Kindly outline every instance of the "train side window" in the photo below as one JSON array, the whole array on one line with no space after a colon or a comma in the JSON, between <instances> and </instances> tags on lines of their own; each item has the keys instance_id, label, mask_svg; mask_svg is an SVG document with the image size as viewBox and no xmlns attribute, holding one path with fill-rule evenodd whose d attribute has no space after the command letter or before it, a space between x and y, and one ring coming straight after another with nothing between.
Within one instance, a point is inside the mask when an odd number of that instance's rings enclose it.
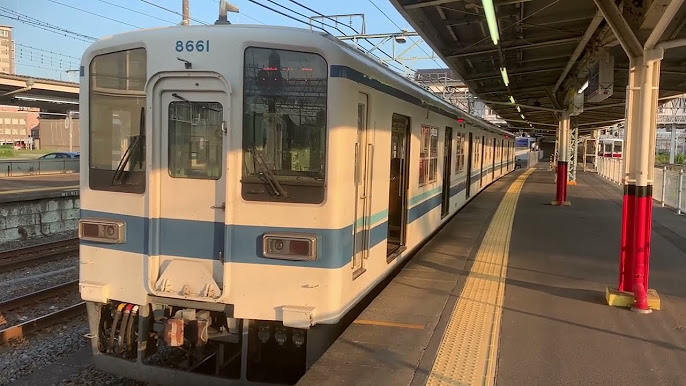
<instances>
[{"instance_id":1,"label":"train side window","mask_svg":"<svg viewBox=\"0 0 686 386\"><path fill-rule=\"evenodd\" d=\"M421 142L419 166L419 187L429 183L435 182L437 177L437 172L438 156L437 152L438 146L438 130L439 129L425 125L421 125Z\"/></svg>"},{"instance_id":2,"label":"train side window","mask_svg":"<svg viewBox=\"0 0 686 386\"><path fill-rule=\"evenodd\" d=\"M179 101L169 103L169 120L168 124L169 132L169 156L168 163L170 176L175 178L220 179L222 174L223 142L222 124L223 120L223 108L220 103L212 102L186 102Z\"/></svg>"},{"instance_id":3,"label":"train side window","mask_svg":"<svg viewBox=\"0 0 686 386\"><path fill-rule=\"evenodd\" d=\"M465 148L464 150L465 137L463 134L458 132L456 135L456 153L455 170L455 174L458 174L463 171L465 162Z\"/></svg>"},{"instance_id":4,"label":"train side window","mask_svg":"<svg viewBox=\"0 0 686 386\"><path fill-rule=\"evenodd\" d=\"M243 199L251 201L267 201L317 204L324 202L326 159L328 64L319 54L270 48L248 47L244 52L243 113L243 166L241 184L241 194Z\"/></svg>"},{"instance_id":5,"label":"train side window","mask_svg":"<svg viewBox=\"0 0 686 386\"><path fill-rule=\"evenodd\" d=\"M88 124L89 144L89 185L91 189L132 193L145 193L146 171L145 122L146 93L144 88L147 81L146 66L146 51L142 48L127 50L97 55L91 62L89 68Z\"/></svg>"}]
</instances>

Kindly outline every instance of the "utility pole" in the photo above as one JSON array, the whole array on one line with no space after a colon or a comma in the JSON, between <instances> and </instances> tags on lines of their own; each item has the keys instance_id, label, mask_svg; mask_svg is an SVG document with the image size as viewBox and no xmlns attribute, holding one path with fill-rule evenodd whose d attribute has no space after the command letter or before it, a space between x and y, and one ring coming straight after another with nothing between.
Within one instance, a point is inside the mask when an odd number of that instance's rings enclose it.
<instances>
[{"instance_id":1,"label":"utility pole","mask_svg":"<svg viewBox=\"0 0 686 386\"><path fill-rule=\"evenodd\" d=\"M182 0L182 20L181 25L188 26L190 23L190 21L189 0Z\"/></svg>"}]
</instances>

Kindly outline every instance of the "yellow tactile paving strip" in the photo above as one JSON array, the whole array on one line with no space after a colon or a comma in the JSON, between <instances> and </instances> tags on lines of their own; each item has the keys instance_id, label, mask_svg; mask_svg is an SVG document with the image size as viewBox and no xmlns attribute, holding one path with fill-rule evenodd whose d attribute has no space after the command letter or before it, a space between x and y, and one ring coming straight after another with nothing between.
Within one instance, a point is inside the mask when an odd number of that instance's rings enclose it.
<instances>
[{"instance_id":1,"label":"yellow tactile paving strip","mask_svg":"<svg viewBox=\"0 0 686 386\"><path fill-rule=\"evenodd\" d=\"M492 385L495 381L495 372L497 355L511 232L518 198L524 182L535 169L531 167L515 180L505 194L493 217L477 253L472 267L452 313L426 385Z\"/></svg>"}]
</instances>

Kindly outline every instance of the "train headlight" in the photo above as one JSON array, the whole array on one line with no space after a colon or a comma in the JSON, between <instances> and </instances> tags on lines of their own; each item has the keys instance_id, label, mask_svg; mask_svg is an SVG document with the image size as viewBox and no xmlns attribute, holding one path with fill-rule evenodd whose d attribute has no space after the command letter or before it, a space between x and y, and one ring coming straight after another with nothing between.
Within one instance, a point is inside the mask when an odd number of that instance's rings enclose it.
<instances>
[{"instance_id":1,"label":"train headlight","mask_svg":"<svg viewBox=\"0 0 686 386\"><path fill-rule=\"evenodd\" d=\"M79 220L78 235L81 240L91 241L105 243L124 243L125 239L125 224L123 221L102 219L91 219L87 218Z\"/></svg>"},{"instance_id":2,"label":"train headlight","mask_svg":"<svg viewBox=\"0 0 686 386\"><path fill-rule=\"evenodd\" d=\"M265 233L262 239L262 255L267 258L291 260L315 260L317 257L317 240L316 236L312 235L292 233Z\"/></svg>"}]
</instances>

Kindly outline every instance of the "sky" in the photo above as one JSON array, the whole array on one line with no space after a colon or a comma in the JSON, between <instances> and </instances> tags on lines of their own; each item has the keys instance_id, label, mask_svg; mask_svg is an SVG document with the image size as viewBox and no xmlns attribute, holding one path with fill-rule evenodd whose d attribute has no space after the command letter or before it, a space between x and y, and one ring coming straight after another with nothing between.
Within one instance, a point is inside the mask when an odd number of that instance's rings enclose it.
<instances>
[{"instance_id":1,"label":"sky","mask_svg":"<svg viewBox=\"0 0 686 386\"><path fill-rule=\"evenodd\" d=\"M175 25L181 22L181 16L160 8L161 7L180 13L182 0L0 0L0 25L13 26L13 36L16 46L15 72L19 74L70 81L78 81L78 72L68 72L78 69L81 56L90 43L89 37L97 38L137 29ZM263 24L308 28L306 24L300 23L262 7L257 2L304 20L315 13L300 6L296 2L325 15L361 13L365 15L366 34L401 32L398 27L412 31L411 27L388 0L253 0L231 0L230 3L238 7L241 12L229 14L229 20L235 24ZM218 13L218 0L190 0L191 24L214 23ZM439 58L405 62L412 69L445 67ZM354 34L353 29L361 30L361 18L346 18L338 27L344 34ZM420 47L407 52L406 57L425 57L433 52L424 42ZM30 17L35 24L49 23L51 27L41 28L18 21L17 17L24 20L24 15ZM307 17L299 16L275 4L280 4ZM333 35L343 35L339 31L325 26ZM381 48L391 54L391 42ZM410 45L409 41L404 45L398 45L398 50L403 50ZM393 63L397 71L404 69L401 64ZM371 44L364 42L363 47L370 48ZM380 57L386 59L383 53L375 52ZM53 26L66 31L57 32ZM333 25L333 21L327 19L326 23Z\"/></svg>"}]
</instances>

